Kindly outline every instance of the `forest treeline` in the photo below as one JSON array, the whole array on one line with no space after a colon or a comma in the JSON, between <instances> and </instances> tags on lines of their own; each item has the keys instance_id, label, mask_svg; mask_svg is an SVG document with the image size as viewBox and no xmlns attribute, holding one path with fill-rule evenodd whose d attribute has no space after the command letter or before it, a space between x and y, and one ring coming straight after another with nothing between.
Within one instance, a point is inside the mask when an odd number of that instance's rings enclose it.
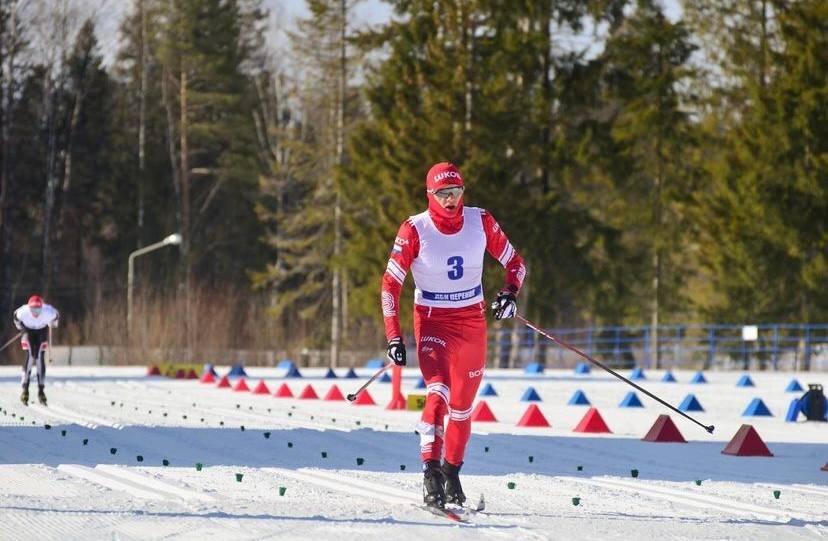
<instances>
[{"instance_id":1,"label":"forest treeline","mask_svg":"<svg viewBox=\"0 0 828 541\"><path fill-rule=\"evenodd\" d=\"M679 322L826 322L828 315L828 3L818 0L683 0L681 20L670 19L656 0L562 0L494 2L483 0L392 0L392 19L371 27L357 24L355 0L306 0L308 15L288 28L289 42L276 49L266 41L268 18L258 0L131 0L117 37L106 36L69 0L6 0L0 3L0 246L0 313L8 314L34 291L42 294L65 314L65 342L183 346L329 348L335 360L341 349L381 345L379 283L399 222L425 207L424 174L434 162L456 162L467 180L466 203L490 209L527 262L528 278L518 306L544 326L655 325ZM136 260L136 329L124 326L128 255L177 231L184 241ZM484 291L491 297L503 277L491 260Z\"/></svg>"}]
</instances>

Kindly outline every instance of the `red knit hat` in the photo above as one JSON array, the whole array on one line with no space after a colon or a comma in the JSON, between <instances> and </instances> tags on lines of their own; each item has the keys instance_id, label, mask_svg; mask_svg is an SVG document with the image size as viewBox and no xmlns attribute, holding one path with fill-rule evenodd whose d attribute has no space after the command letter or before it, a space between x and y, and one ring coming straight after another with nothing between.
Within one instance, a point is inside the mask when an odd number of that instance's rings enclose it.
<instances>
[{"instance_id":1,"label":"red knit hat","mask_svg":"<svg viewBox=\"0 0 828 541\"><path fill-rule=\"evenodd\" d=\"M28 306L31 308L41 308L43 305L43 299L38 295L33 295L29 298L28 302Z\"/></svg>"},{"instance_id":2,"label":"red knit hat","mask_svg":"<svg viewBox=\"0 0 828 541\"><path fill-rule=\"evenodd\" d=\"M426 186L427 190L438 190L445 186L464 186L463 179L459 170L455 165L449 162L441 162L432 166L428 172L426 178Z\"/></svg>"}]
</instances>

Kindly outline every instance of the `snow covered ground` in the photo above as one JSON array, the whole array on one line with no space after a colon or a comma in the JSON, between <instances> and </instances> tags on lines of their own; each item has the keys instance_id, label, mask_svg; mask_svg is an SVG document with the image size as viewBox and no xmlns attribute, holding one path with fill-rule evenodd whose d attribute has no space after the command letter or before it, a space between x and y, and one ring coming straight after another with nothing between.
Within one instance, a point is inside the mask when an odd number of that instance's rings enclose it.
<instances>
[{"instance_id":1,"label":"snow covered ground","mask_svg":"<svg viewBox=\"0 0 828 541\"><path fill-rule=\"evenodd\" d=\"M303 379L283 379L284 371L271 368L248 368L250 387L263 377L272 395L254 395L190 381L144 376L145 367L49 368L49 408L19 404L19 368L0 366L0 539L343 539L477 538L496 539L689 539L808 539L828 536L828 473L819 469L828 462L828 424L783 421L791 399L802 394L783 392L793 374L752 373L756 388L736 388L738 373L707 373L708 385L690 385L690 373L677 372L678 383L660 383L660 373L650 373L642 385L676 405L692 391L707 411L696 414L703 423L717 426L714 436L675 414L671 416L689 444L640 441L660 413L671 413L639 392L644 408L618 407L630 387L601 372L579 377L568 371L549 371L540 377L513 371L488 370L485 379L500 395L485 399L500 422L475 424L463 471L464 488L471 501L484 492L488 509L463 526L426 513L411 504L421 500L417 436L412 434L417 412L385 411L392 385L377 382L368 389L379 406L358 406L340 402L275 398L272 393L285 380L296 395L310 382L321 398L335 382L347 394L363 380L322 378L322 371L303 370ZM745 422L753 425L775 455L771 458L726 456L719 452ZM566 404L576 389L581 389L606 420L613 434L583 434L571 432L588 408ZM530 384L541 394L539 406L552 428L517 428L516 423L529 404L518 400ZM752 398L762 397L774 417L744 418L741 414ZM828 374L795 374L800 383L828 383ZM411 392L417 380L417 369L407 369L403 392Z\"/></svg>"}]
</instances>

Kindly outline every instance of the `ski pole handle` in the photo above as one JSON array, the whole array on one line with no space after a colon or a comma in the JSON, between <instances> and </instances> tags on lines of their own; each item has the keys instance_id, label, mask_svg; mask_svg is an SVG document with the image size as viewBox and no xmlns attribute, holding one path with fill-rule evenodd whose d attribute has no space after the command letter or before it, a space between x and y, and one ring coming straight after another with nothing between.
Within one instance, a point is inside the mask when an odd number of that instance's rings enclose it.
<instances>
[{"instance_id":1,"label":"ski pole handle","mask_svg":"<svg viewBox=\"0 0 828 541\"><path fill-rule=\"evenodd\" d=\"M353 394L348 394L346 398L350 402L354 401L359 394L364 390L375 380L379 377L388 369L394 365L394 362L390 362L381 368L365 383L357 390Z\"/></svg>"}]
</instances>

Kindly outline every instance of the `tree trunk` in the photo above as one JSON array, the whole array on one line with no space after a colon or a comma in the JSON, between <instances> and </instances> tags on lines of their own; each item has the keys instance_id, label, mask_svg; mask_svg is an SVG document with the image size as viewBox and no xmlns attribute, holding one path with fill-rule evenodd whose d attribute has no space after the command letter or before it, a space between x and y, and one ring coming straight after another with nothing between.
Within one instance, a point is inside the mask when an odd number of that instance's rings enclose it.
<instances>
[{"instance_id":1,"label":"tree trunk","mask_svg":"<svg viewBox=\"0 0 828 541\"><path fill-rule=\"evenodd\" d=\"M143 0L139 0L138 6L140 11L141 27L140 77L139 96L138 157L138 201L137 224L137 247L141 248L143 244L144 212L145 190L145 167L146 105L148 52L146 10Z\"/></svg>"},{"instance_id":2,"label":"tree trunk","mask_svg":"<svg viewBox=\"0 0 828 541\"><path fill-rule=\"evenodd\" d=\"M41 291L44 296L48 296L50 291L52 262L51 258L52 246L52 234L53 216L56 203L58 185L57 166L59 149L58 145L57 122L55 118L57 114L57 96L60 92L54 87L50 76L47 72L44 76L44 127L47 141L46 154L46 184L44 200L43 235L42 241L41 262L42 282Z\"/></svg>"},{"instance_id":3,"label":"tree trunk","mask_svg":"<svg viewBox=\"0 0 828 541\"><path fill-rule=\"evenodd\" d=\"M171 174L174 191L177 200L181 201L181 184L179 168L177 165L179 161L176 146L176 136L175 132L176 126L173 105L169 90L169 81L172 75L167 68L164 68L161 82L162 100L166 114L167 126L167 136L168 150L171 167ZM182 227L181 213L180 206L176 206L176 223L180 231Z\"/></svg>"},{"instance_id":4,"label":"tree trunk","mask_svg":"<svg viewBox=\"0 0 828 541\"><path fill-rule=\"evenodd\" d=\"M184 266L185 312L185 326L186 352L187 362L191 357L191 349L194 343L193 336L195 331L194 327L191 297L192 251L190 223L190 205L187 125L187 74L182 62L180 77L180 86L179 90L180 104L180 174L182 190L181 195L182 230L182 258Z\"/></svg>"},{"instance_id":5,"label":"tree trunk","mask_svg":"<svg viewBox=\"0 0 828 541\"><path fill-rule=\"evenodd\" d=\"M340 353L342 321L342 295L340 261L342 246L342 223L341 198L338 187L334 184L335 197L334 218L334 237L332 289L331 347L330 354L330 365L334 367L338 366ZM346 35L347 27L347 0L340 0L340 40L339 44L340 56L337 98L336 141L336 163L340 168L344 163L344 124L347 65Z\"/></svg>"}]
</instances>

